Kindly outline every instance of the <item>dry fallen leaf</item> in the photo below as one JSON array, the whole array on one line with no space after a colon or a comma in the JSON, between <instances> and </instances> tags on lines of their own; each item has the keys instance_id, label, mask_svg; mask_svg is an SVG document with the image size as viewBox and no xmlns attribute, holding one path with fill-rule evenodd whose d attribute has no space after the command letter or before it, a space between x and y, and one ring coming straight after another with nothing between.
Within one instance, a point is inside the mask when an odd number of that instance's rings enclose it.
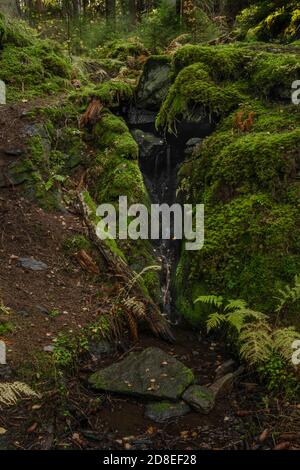
<instances>
[{"instance_id":1,"label":"dry fallen leaf","mask_svg":"<svg viewBox=\"0 0 300 470\"><path fill-rule=\"evenodd\" d=\"M259 442L262 443L266 440L268 439L269 435L269 430L267 429L265 429L261 434L259 437Z\"/></svg>"},{"instance_id":2,"label":"dry fallen leaf","mask_svg":"<svg viewBox=\"0 0 300 470\"><path fill-rule=\"evenodd\" d=\"M1 427L0 428L0 435L4 435L7 431L5 428Z\"/></svg>"},{"instance_id":3,"label":"dry fallen leaf","mask_svg":"<svg viewBox=\"0 0 300 470\"><path fill-rule=\"evenodd\" d=\"M275 450L288 450L290 446L290 442L282 442L278 444L272 449Z\"/></svg>"},{"instance_id":4,"label":"dry fallen leaf","mask_svg":"<svg viewBox=\"0 0 300 470\"><path fill-rule=\"evenodd\" d=\"M38 423L36 422L34 423L27 429L27 433L32 433L37 429L38 425Z\"/></svg>"}]
</instances>

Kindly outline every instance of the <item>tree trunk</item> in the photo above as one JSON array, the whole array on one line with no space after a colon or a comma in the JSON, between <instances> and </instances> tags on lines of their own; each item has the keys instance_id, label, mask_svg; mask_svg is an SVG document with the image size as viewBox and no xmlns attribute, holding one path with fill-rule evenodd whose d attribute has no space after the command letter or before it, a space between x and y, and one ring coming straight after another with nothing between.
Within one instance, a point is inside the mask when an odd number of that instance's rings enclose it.
<instances>
[{"instance_id":1,"label":"tree trunk","mask_svg":"<svg viewBox=\"0 0 300 470\"><path fill-rule=\"evenodd\" d=\"M15 17L19 16L19 13L16 0L0 0L0 12L11 16L15 16Z\"/></svg>"}]
</instances>

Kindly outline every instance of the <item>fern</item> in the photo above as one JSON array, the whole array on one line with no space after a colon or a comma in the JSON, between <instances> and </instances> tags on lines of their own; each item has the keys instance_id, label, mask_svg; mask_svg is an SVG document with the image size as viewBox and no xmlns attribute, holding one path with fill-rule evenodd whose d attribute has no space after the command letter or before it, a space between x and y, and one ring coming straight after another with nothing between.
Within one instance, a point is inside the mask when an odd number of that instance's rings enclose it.
<instances>
[{"instance_id":1,"label":"fern","mask_svg":"<svg viewBox=\"0 0 300 470\"><path fill-rule=\"evenodd\" d=\"M27 385L21 382L15 382L13 383L0 383L0 403L7 406L11 406L16 404L19 398L24 397L30 397L32 398L40 396L35 392Z\"/></svg>"},{"instance_id":2,"label":"fern","mask_svg":"<svg viewBox=\"0 0 300 470\"><path fill-rule=\"evenodd\" d=\"M214 330L220 328L226 320L226 317L222 314L217 312L210 315L206 323L208 333L212 330Z\"/></svg>"},{"instance_id":3,"label":"fern","mask_svg":"<svg viewBox=\"0 0 300 470\"><path fill-rule=\"evenodd\" d=\"M278 329L273 332L273 336L274 348L276 348L287 362L291 362L292 354L293 350L292 349L292 345L294 341L300 339L300 334L292 327L284 328Z\"/></svg>"},{"instance_id":4,"label":"fern","mask_svg":"<svg viewBox=\"0 0 300 470\"><path fill-rule=\"evenodd\" d=\"M268 323L264 321L252 323L247 323L241 330L239 338L240 342L240 352L241 356L249 365L254 366L258 365L268 360L273 349L273 342L272 338L271 329Z\"/></svg>"},{"instance_id":5,"label":"fern","mask_svg":"<svg viewBox=\"0 0 300 470\"><path fill-rule=\"evenodd\" d=\"M229 300L229 301L225 307L224 309L225 313L226 311L237 310L243 309L247 307L247 303L244 300L240 299L236 299L234 300Z\"/></svg>"},{"instance_id":6,"label":"fern","mask_svg":"<svg viewBox=\"0 0 300 470\"><path fill-rule=\"evenodd\" d=\"M296 275L294 279L294 286L290 287L292 286L286 285L283 289L279 289L278 294L279 292L280 296L276 297L279 302L278 306L275 311L279 313L290 303L292 304L300 300L300 275Z\"/></svg>"},{"instance_id":7,"label":"fern","mask_svg":"<svg viewBox=\"0 0 300 470\"><path fill-rule=\"evenodd\" d=\"M219 308L222 307L223 303L224 300L222 296L209 295L207 296L201 296L197 298L194 302L194 303L201 302L208 305L214 306Z\"/></svg>"}]
</instances>

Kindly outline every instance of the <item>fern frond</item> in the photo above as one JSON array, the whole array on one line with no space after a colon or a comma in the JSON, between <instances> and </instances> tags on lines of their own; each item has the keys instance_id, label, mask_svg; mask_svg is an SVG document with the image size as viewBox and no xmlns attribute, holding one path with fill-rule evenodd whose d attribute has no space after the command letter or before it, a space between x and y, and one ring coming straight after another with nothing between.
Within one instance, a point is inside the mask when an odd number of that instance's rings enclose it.
<instances>
[{"instance_id":1,"label":"fern frond","mask_svg":"<svg viewBox=\"0 0 300 470\"><path fill-rule=\"evenodd\" d=\"M2 404L7 406L11 406L16 404L18 399L22 397L32 397L30 398L38 397L38 394L32 390L29 386L24 383L20 382L14 382L12 383L0 383L0 405Z\"/></svg>"},{"instance_id":2,"label":"fern frond","mask_svg":"<svg viewBox=\"0 0 300 470\"><path fill-rule=\"evenodd\" d=\"M278 292L281 295L278 297L276 297L279 302L278 306L275 311L278 313L280 313L287 303L294 303L300 300L300 276L299 274L294 277L294 284L292 287L288 285L286 285L283 289L279 289Z\"/></svg>"},{"instance_id":3,"label":"fern frond","mask_svg":"<svg viewBox=\"0 0 300 470\"><path fill-rule=\"evenodd\" d=\"M217 312L210 315L209 316L207 321L206 322L207 330L208 334L211 330L214 330L220 328L225 321L226 323L226 319L225 315Z\"/></svg>"},{"instance_id":4,"label":"fern frond","mask_svg":"<svg viewBox=\"0 0 300 470\"><path fill-rule=\"evenodd\" d=\"M234 300L229 300L229 301L225 307L224 310L225 312L233 310L237 310L244 309L247 307L247 304L244 300L240 299L236 299Z\"/></svg>"},{"instance_id":5,"label":"fern frond","mask_svg":"<svg viewBox=\"0 0 300 470\"><path fill-rule=\"evenodd\" d=\"M300 339L300 333L296 331L292 326L288 328L284 328L278 329L273 332L273 338L274 346L282 355L287 362L291 362L293 350L292 347L293 342Z\"/></svg>"},{"instance_id":6,"label":"fern frond","mask_svg":"<svg viewBox=\"0 0 300 470\"><path fill-rule=\"evenodd\" d=\"M243 310L236 310L236 311L226 314L226 320L230 326L231 326L237 330L238 332L239 333L241 329L245 322L246 317L244 314Z\"/></svg>"},{"instance_id":7,"label":"fern frond","mask_svg":"<svg viewBox=\"0 0 300 470\"><path fill-rule=\"evenodd\" d=\"M226 319L229 324L235 328L239 333L246 322L246 320L253 319L257 321L264 321L267 319L267 315L263 314L263 313L246 308L242 308L235 311L226 314Z\"/></svg>"},{"instance_id":8,"label":"fern frond","mask_svg":"<svg viewBox=\"0 0 300 470\"><path fill-rule=\"evenodd\" d=\"M134 297L130 297L126 299L123 299L122 303L126 309L130 310L134 315L137 318L143 319L146 315L146 311L145 304Z\"/></svg>"},{"instance_id":9,"label":"fern frond","mask_svg":"<svg viewBox=\"0 0 300 470\"><path fill-rule=\"evenodd\" d=\"M208 305L215 306L219 308L222 307L223 303L223 299L224 300L222 296L208 295L206 296L201 296L197 298L194 302L195 303L201 302Z\"/></svg>"},{"instance_id":10,"label":"fern frond","mask_svg":"<svg viewBox=\"0 0 300 470\"><path fill-rule=\"evenodd\" d=\"M239 339L241 343L240 350L241 357L250 365L253 366L260 364L267 360L273 348L273 342L272 338L271 329L268 323L264 321L259 321L261 322L248 323L242 328L240 334Z\"/></svg>"}]
</instances>

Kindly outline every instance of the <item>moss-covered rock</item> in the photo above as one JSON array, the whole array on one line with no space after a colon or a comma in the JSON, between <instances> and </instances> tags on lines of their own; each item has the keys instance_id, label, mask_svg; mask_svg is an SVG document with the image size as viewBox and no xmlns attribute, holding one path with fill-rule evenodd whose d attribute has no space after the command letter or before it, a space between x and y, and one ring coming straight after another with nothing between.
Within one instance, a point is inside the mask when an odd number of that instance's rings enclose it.
<instances>
[{"instance_id":1,"label":"moss-covered rock","mask_svg":"<svg viewBox=\"0 0 300 470\"><path fill-rule=\"evenodd\" d=\"M243 97L237 84L225 83L217 85L209 74L207 65L199 62L186 67L179 73L170 89L168 94L161 108L156 121L157 127L169 132L176 130L176 121L181 120L194 121L198 122L205 121L211 122L227 115L243 101Z\"/></svg>"},{"instance_id":2,"label":"moss-covered rock","mask_svg":"<svg viewBox=\"0 0 300 470\"><path fill-rule=\"evenodd\" d=\"M197 252L182 251L181 259L177 269L175 284L179 293L177 300L177 308L190 323L195 324L205 320L207 312L205 307L194 304L194 300L200 295L209 293L222 294L231 298L243 298L262 310L271 311L275 304L274 292L291 281L300 268L300 259L298 247L300 240L300 194L299 173L300 169L299 148L299 109L295 106L279 106L270 105L266 107L257 103L242 109L248 117L252 109L252 123L245 132L239 128L237 116L241 116L240 110L225 119L214 134L206 139L196 152L195 159L182 167L180 174L182 189L194 203L205 202L205 241L204 248Z\"/></svg>"},{"instance_id":3,"label":"moss-covered rock","mask_svg":"<svg viewBox=\"0 0 300 470\"><path fill-rule=\"evenodd\" d=\"M118 39L108 42L103 46L97 49L97 54L99 58L104 58L115 59L123 61L127 59L130 55L132 57L136 57L140 55L147 55L149 54L147 50L141 42L136 38L129 38L126 40L122 40Z\"/></svg>"},{"instance_id":4,"label":"moss-covered rock","mask_svg":"<svg viewBox=\"0 0 300 470\"><path fill-rule=\"evenodd\" d=\"M241 12L237 19L241 32L247 39L251 40L272 41L276 40L285 41L292 41L298 39L300 34L299 30L300 20L300 14L298 2L293 0L288 1L284 0L280 0L272 1L264 0L255 3Z\"/></svg>"},{"instance_id":5,"label":"moss-covered rock","mask_svg":"<svg viewBox=\"0 0 300 470\"><path fill-rule=\"evenodd\" d=\"M51 42L39 39L35 32L18 20L1 20L2 50L0 54L0 60L1 78L7 83L8 99L12 100L16 100L49 93L56 93L61 90L65 89L71 76L71 65L68 59L64 55L58 44Z\"/></svg>"}]
</instances>

